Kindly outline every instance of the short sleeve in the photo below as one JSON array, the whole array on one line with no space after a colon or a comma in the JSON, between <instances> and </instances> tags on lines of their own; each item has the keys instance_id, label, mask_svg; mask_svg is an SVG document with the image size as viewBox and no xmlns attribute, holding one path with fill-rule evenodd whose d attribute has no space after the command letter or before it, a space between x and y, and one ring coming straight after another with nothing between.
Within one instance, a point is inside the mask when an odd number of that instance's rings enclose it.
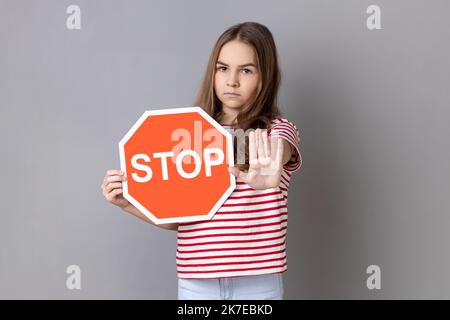
<instances>
[{"instance_id":1,"label":"short sleeve","mask_svg":"<svg viewBox=\"0 0 450 320\"><path fill-rule=\"evenodd\" d=\"M268 135L271 137L277 137L282 138L290 142L293 147L294 145L294 151L291 158L284 166L284 168L287 172L292 173L296 171L300 168L302 163L302 159L301 154L299 148L300 140L299 131L294 123L283 118L278 118L273 120L271 126L268 131Z\"/></svg>"}]
</instances>

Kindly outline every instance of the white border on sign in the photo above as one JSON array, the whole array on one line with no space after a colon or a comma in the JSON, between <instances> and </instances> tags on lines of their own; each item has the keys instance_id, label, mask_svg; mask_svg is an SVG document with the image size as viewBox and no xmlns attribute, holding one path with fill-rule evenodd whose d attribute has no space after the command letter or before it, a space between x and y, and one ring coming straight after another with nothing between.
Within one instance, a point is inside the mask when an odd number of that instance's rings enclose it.
<instances>
[{"instance_id":1,"label":"white border on sign","mask_svg":"<svg viewBox=\"0 0 450 320\"><path fill-rule=\"evenodd\" d=\"M206 112L199 106L190 107L174 108L154 110L145 111L132 127L120 141L119 146L120 163L121 169L129 179L126 169L124 145L131 137L148 117L154 115L176 114L183 113L191 113L195 112L200 114L212 125L223 134L226 136L226 141L228 153L228 157L229 165L234 162L234 158L232 140L232 135L218 123ZM235 176L230 173L230 186L212 208L208 214L199 216L192 216L171 218L159 219L155 216L128 193L128 185L127 181L123 181L123 196L153 222L156 224L187 222L210 220L229 196L234 190L236 186Z\"/></svg>"}]
</instances>

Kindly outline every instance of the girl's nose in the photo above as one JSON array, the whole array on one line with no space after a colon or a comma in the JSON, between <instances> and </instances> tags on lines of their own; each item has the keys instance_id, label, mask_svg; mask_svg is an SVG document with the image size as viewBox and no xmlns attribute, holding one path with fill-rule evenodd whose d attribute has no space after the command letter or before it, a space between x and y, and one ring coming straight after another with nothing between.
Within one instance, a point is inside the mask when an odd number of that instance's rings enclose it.
<instances>
[{"instance_id":1,"label":"girl's nose","mask_svg":"<svg viewBox=\"0 0 450 320\"><path fill-rule=\"evenodd\" d=\"M239 85L237 79L238 78L234 75L231 75L229 79L228 80L227 85L233 87L235 87Z\"/></svg>"},{"instance_id":2,"label":"girl's nose","mask_svg":"<svg viewBox=\"0 0 450 320\"><path fill-rule=\"evenodd\" d=\"M238 83L234 81L228 81L228 86L234 87L238 87Z\"/></svg>"}]
</instances>

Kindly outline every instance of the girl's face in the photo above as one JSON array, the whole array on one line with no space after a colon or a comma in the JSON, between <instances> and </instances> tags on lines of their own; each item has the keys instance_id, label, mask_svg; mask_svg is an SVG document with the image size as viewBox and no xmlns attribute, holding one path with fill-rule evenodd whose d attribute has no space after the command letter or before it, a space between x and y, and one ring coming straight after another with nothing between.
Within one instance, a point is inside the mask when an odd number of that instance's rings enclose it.
<instances>
[{"instance_id":1,"label":"girl's face","mask_svg":"<svg viewBox=\"0 0 450 320\"><path fill-rule=\"evenodd\" d=\"M223 111L227 114L237 115L241 109L249 103L256 95L260 87L260 76L256 66L255 55L253 47L237 40L233 40L226 43L221 49L216 65L214 84L215 93L222 103Z\"/></svg>"}]
</instances>

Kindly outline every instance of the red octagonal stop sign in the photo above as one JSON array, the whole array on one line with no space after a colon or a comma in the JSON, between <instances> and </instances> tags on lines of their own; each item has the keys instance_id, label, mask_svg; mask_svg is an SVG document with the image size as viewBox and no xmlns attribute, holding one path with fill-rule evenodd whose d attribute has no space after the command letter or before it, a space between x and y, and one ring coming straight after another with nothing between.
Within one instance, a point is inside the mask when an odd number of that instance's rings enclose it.
<instances>
[{"instance_id":1,"label":"red octagonal stop sign","mask_svg":"<svg viewBox=\"0 0 450 320\"><path fill-rule=\"evenodd\" d=\"M233 163L232 135L213 119L200 107L182 108L146 111L123 138L119 143L121 170L126 173L127 180L123 182L123 196L156 224L205 220L211 219L215 213L235 188L235 177L228 172L229 163Z\"/></svg>"}]
</instances>

